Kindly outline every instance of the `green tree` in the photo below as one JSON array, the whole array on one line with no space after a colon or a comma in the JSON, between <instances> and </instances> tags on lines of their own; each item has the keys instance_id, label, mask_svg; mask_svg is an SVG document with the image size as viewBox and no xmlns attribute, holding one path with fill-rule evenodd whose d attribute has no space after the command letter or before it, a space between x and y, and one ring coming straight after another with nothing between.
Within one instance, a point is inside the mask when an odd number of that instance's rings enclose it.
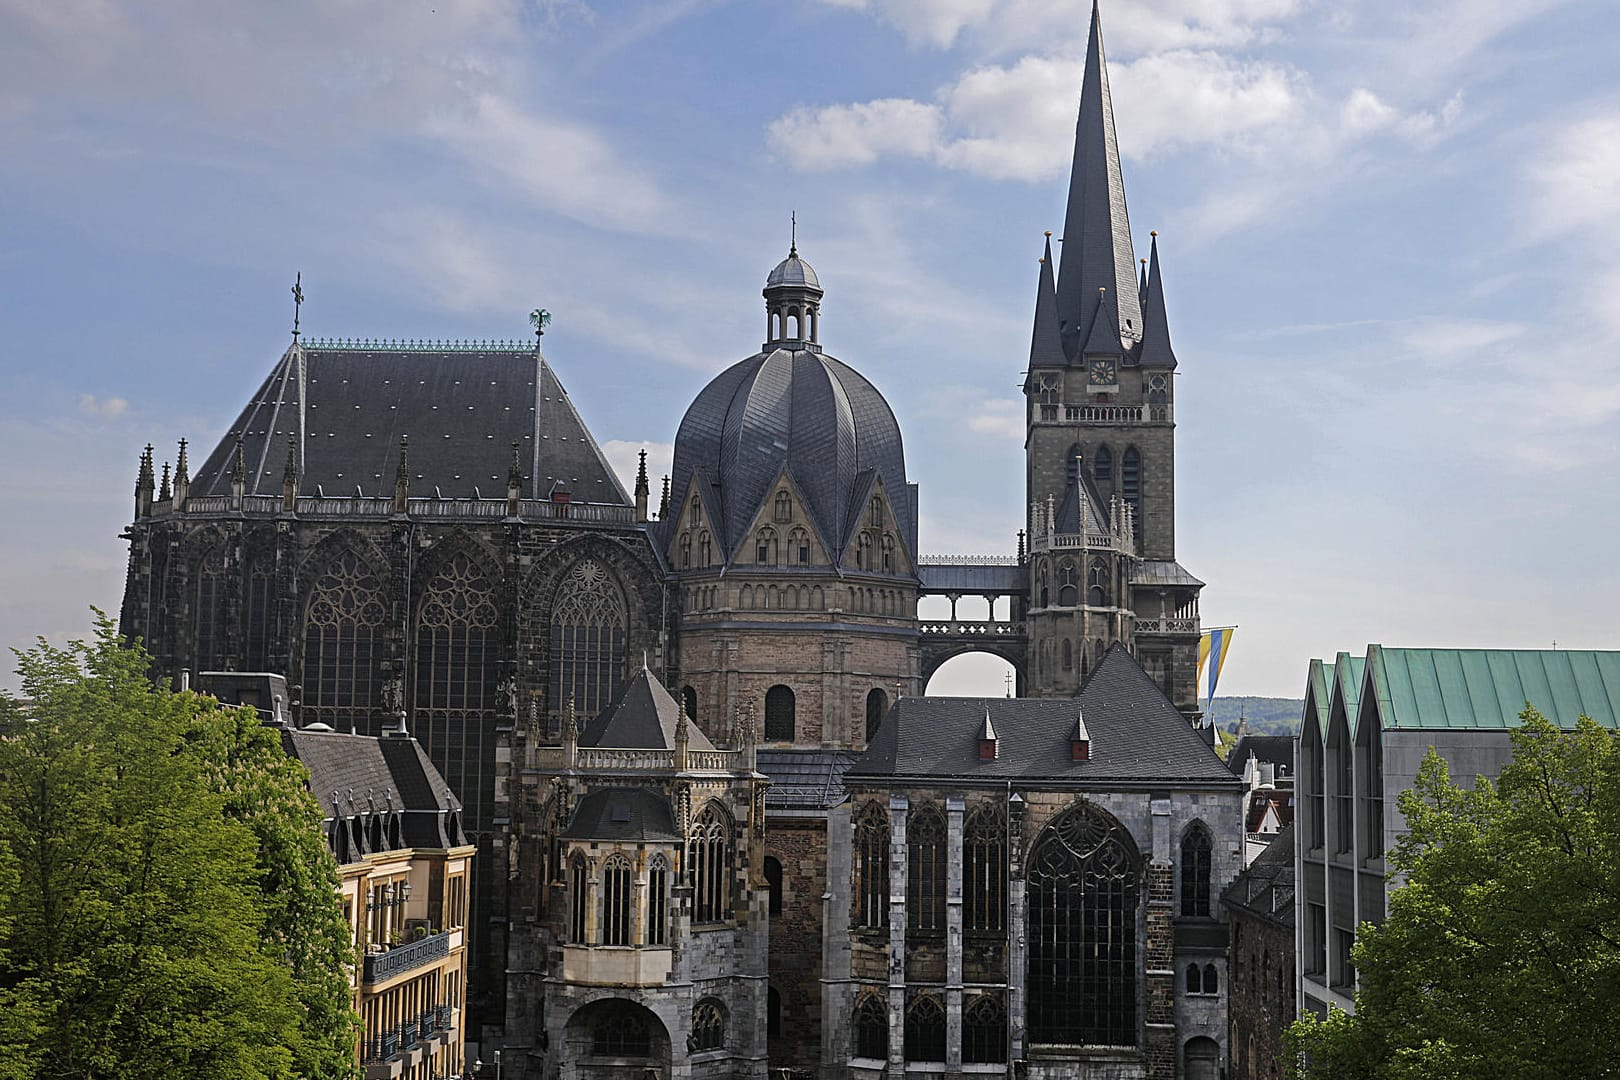
<instances>
[{"instance_id":1,"label":"green tree","mask_svg":"<svg viewBox=\"0 0 1620 1080\"><path fill-rule=\"evenodd\" d=\"M96 638L58 650L42 642L18 657L24 700L0 696L0 1012L0 1076L272 1078L352 1076L354 1035L334 870L313 823L320 819L296 764L281 756L273 734L242 710L218 708L209 698L159 689L146 674L149 660L140 649L122 647L110 622L98 613Z\"/></svg>"},{"instance_id":2,"label":"green tree","mask_svg":"<svg viewBox=\"0 0 1620 1080\"><path fill-rule=\"evenodd\" d=\"M1431 749L1400 805L1409 831L1390 853L1390 863L1406 882L1392 893L1385 923L1360 927L1353 956L1359 976L1355 1015L1302 1020L1289 1032L1292 1046L1308 1055L1307 1076L1321 1080L1379 1078L1552 1078L1617 1076L1612 1030L1620 994L1620 735L1582 717L1574 730L1561 731L1528 705L1512 738L1514 755L1495 784L1481 778L1471 790L1453 783L1444 760Z\"/></svg>"}]
</instances>

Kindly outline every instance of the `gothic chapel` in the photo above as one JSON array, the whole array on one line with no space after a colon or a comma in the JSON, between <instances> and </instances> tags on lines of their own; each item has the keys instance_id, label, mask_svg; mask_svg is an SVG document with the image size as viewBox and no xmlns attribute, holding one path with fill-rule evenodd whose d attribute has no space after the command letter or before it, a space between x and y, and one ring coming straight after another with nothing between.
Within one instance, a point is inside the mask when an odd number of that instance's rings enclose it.
<instances>
[{"instance_id":1,"label":"gothic chapel","mask_svg":"<svg viewBox=\"0 0 1620 1080\"><path fill-rule=\"evenodd\" d=\"M1098 15L1093 11L1059 259L1046 239L1025 376L1027 513L1015 554L992 560L919 554L919 502L894 414L872 382L824 348L823 284L795 245L764 282L764 343L698 391L677 429L672 469L655 501L645 466L626 492L537 343L295 340L194 473L184 440L172 467L141 455L121 630L146 642L162 677L208 671L281 673L293 689L292 722L365 735L408 729L459 796L477 852L466 1030L509 1079L762 1080L771 1069L824 1080L944 1080L970 1073L1050 1078L1216 1078L1226 1060L1225 925L1213 898L1239 872L1242 788L1215 757L1196 705L1200 582L1175 561L1175 373L1157 241L1138 264L1129 227ZM922 692L940 663L968 651L989 651L1015 664L1018 698L931 699ZM361 1061L371 1076L403 1076L396 1050L368 1045ZM1004 601L1005 618L958 620L961 596ZM948 597L950 620L919 620L919 597Z\"/></svg>"}]
</instances>

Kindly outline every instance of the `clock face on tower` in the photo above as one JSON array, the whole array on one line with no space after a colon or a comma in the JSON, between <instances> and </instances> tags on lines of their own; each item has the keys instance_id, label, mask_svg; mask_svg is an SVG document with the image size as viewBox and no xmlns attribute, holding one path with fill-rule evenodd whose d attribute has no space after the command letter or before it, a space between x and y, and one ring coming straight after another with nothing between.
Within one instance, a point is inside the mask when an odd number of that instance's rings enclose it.
<instances>
[{"instance_id":1,"label":"clock face on tower","mask_svg":"<svg viewBox=\"0 0 1620 1080\"><path fill-rule=\"evenodd\" d=\"M1113 386L1117 379L1114 361L1108 358L1093 359L1089 365L1089 382L1093 385Z\"/></svg>"}]
</instances>

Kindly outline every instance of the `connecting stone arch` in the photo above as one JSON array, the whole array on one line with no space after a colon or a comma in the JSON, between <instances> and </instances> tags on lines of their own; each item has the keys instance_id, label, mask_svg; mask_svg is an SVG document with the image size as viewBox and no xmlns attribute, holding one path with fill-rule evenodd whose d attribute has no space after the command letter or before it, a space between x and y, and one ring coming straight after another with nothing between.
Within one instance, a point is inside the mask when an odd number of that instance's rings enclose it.
<instances>
[{"instance_id":1,"label":"connecting stone arch","mask_svg":"<svg viewBox=\"0 0 1620 1080\"><path fill-rule=\"evenodd\" d=\"M935 675L948 662L957 658L976 654L990 656L1011 665L1015 678L1014 693L1022 697L1028 686L1027 647L1023 640L981 643L977 641L929 641L925 639L922 643L921 670L923 693L935 693L928 685ZM1004 686L986 687L986 693L978 696L1000 696L1006 691Z\"/></svg>"},{"instance_id":2,"label":"connecting stone arch","mask_svg":"<svg viewBox=\"0 0 1620 1080\"><path fill-rule=\"evenodd\" d=\"M617 997L604 997L585 1004L574 1011L565 1025L562 1080L607 1080L620 1076L643 1076L654 1069L661 1076L669 1076L672 1042L669 1028L659 1015L639 1002Z\"/></svg>"}]
</instances>

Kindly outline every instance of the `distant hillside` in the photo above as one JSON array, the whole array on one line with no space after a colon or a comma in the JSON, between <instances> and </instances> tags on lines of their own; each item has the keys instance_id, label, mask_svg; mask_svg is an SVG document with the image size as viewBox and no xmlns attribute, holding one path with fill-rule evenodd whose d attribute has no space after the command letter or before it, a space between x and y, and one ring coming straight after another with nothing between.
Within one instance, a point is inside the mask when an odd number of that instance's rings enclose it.
<instances>
[{"instance_id":1,"label":"distant hillside","mask_svg":"<svg viewBox=\"0 0 1620 1080\"><path fill-rule=\"evenodd\" d=\"M1303 699L1265 697L1217 696L1210 717L1223 732L1232 732L1241 716L1246 719L1250 730L1257 734L1280 735L1295 735L1297 731L1303 707Z\"/></svg>"}]
</instances>

